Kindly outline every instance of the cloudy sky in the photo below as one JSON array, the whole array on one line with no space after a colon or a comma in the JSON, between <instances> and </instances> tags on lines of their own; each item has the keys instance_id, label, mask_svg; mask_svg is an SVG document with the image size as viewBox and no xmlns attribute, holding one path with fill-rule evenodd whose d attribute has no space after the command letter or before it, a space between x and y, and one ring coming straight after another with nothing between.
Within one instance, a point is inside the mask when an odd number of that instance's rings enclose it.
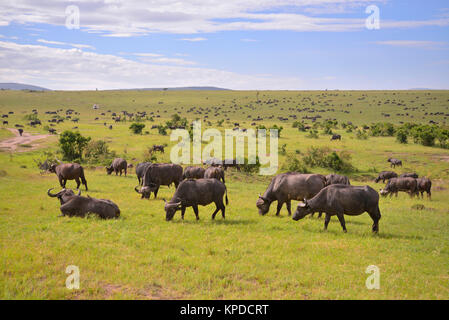
<instances>
[{"instance_id":1,"label":"cloudy sky","mask_svg":"<svg viewBox=\"0 0 449 320\"><path fill-rule=\"evenodd\" d=\"M233 89L397 89L424 88L449 89L449 2L445 0L245 0L89 0L72 1L50 0L0 0L0 82L17 82L64 90L192 86L216 86ZM376 12L372 6L379 8L379 28L374 28Z\"/></svg>"}]
</instances>

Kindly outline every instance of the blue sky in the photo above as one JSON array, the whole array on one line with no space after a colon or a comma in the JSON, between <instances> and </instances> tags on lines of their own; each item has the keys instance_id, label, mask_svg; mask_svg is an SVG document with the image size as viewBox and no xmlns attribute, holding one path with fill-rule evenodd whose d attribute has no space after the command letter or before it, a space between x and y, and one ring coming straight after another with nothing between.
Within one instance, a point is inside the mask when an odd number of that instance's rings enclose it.
<instances>
[{"instance_id":1,"label":"blue sky","mask_svg":"<svg viewBox=\"0 0 449 320\"><path fill-rule=\"evenodd\" d=\"M71 1L1 0L0 8L0 82L18 82L65 90L190 86L217 86L234 89L399 89L421 88L449 89L449 2L440 0L420 1L383 0L379 1L357 0L310 0L222 1L214 0L160 1L126 0ZM364 11L370 4L379 7L380 29L368 30L364 24L369 15ZM79 9L79 29L68 29L66 25L66 8L71 5Z\"/></svg>"}]
</instances>

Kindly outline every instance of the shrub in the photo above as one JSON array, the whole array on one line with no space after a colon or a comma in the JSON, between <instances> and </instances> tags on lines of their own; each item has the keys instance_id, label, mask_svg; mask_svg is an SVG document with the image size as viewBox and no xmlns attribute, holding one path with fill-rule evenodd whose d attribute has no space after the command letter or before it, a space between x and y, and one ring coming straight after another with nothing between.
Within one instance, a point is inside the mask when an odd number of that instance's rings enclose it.
<instances>
[{"instance_id":1,"label":"shrub","mask_svg":"<svg viewBox=\"0 0 449 320\"><path fill-rule=\"evenodd\" d=\"M158 125L157 130L158 128L158 133L161 135L165 135L163 136L167 135L167 127L162 125Z\"/></svg>"},{"instance_id":2,"label":"shrub","mask_svg":"<svg viewBox=\"0 0 449 320\"><path fill-rule=\"evenodd\" d=\"M152 153L152 148L147 148L143 153L143 159L141 159L145 162L153 162L151 163L157 162L157 158L155 154Z\"/></svg>"},{"instance_id":3,"label":"shrub","mask_svg":"<svg viewBox=\"0 0 449 320\"><path fill-rule=\"evenodd\" d=\"M136 122L132 124L131 125L129 128L134 134L142 134L142 130L145 128L145 124L141 123L138 123Z\"/></svg>"},{"instance_id":4,"label":"shrub","mask_svg":"<svg viewBox=\"0 0 449 320\"><path fill-rule=\"evenodd\" d=\"M358 129L356 132L356 138L362 140L367 140L368 138L368 134L363 130Z\"/></svg>"},{"instance_id":5,"label":"shrub","mask_svg":"<svg viewBox=\"0 0 449 320\"><path fill-rule=\"evenodd\" d=\"M241 170L244 172L249 173L253 173L258 172L261 166L260 161L258 157L256 157L256 163L254 164L249 164L247 158L244 159L244 163L240 165Z\"/></svg>"},{"instance_id":6,"label":"shrub","mask_svg":"<svg viewBox=\"0 0 449 320\"><path fill-rule=\"evenodd\" d=\"M81 161L83 153L83 151L91 139L90 137L84 137L78 132L74 132L66 130L60 136L59 141L59 145L61 152L63 156L63 160L68 161L75 161L73 160Z\"/></svg>"},{"instance_id":7,"label":"shrub","mask_svg":"<svg viewBox=\"0 0 449 320\"><path fill-rule=\"evenodd\" d=\"M314 129L312 129L310 130L308 135L306 135L306 137L311 138L317 139L319 137L318 135L318 131Z\"/></svg>"},{"instance_id":8,"label":"shrub","mask_svg":"<svg viewBox=\"0 0 449 320\"><path fill-rule=\"evenodd\" d=\"M407 144L408 142L408 133L406 129L402 128L401 128L397 130L396 135L396 139L399 143L403 144Z\"/></svg>"},{"instance_id":9,"label":"shrub","mask_svg":"<svg viewBox=\"0 0 449 320\"><path fill-rule=\"evenodd\" d=\"M394 136L395 132L395 128L394 128L393 124L389 123L375 123L371 125L370 130L370 134L373 136Z\"/></svg>"},{"instance_id":10,"label":"shrub","mask_svg":"<svg viewBox=\"0 0 449 320\"><path fill-rule=\"evenodd\" d=\"M309 171L304 162L299 159L293 155L289 155L286 160L283 164L281 168L282 171L287 172L292 172L309 173Z\"/></svg>"},{"instance_id":11,"label":"shrub","mask_svg":"<svg viewBox=\"0 0 449 320\"><path fill-rule=\"evenodd\" d=\"M356 170L351 163L351 157L349 153L345 151L339 152L332 151L327 147L310 147L303 159L305 164L311 167L320 167L332 169L332 170L342 172L351 172Z\"/></svg>"},{"instance_id":12,"label":"shrub","mask_svg":"<svg viewBox=\"0 0 449 320\"><path fill-rule=\"evenodd\" d=\"M286 153L286 146L288 145L284 144L280 147L279 153L282 155L285 155Z\"/></svg>"},{"instance_id":13,"label":"shrub","mask_svg":"<svg viewBox=\"0 0 449 320\"><path fill-rule=\"evenodd\" d=\"M107 143L103 140L99 140L95 141L90 141L86 147L85 152L85 157L86 161L90 164L109 165L111 164L113 159L116 157L116 153L114 151L110 151Z\"/></svg>"},{"instance_id":14,"label":"shrub","mask_svg":"<svg viewBox=\"0 0 449 320\"><path fill-rule=\"evenodd\" d=\"M33 113L32 114L28 114L24 116L24 120L35 121L39 120L38 115Z\"/></svg>"}]
</instances>

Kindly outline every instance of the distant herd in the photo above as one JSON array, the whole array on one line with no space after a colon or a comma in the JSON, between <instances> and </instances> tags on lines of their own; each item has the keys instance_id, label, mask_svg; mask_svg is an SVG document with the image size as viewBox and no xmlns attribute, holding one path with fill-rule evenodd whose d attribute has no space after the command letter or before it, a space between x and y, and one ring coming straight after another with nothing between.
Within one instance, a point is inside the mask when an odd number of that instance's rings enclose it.
<instances>
[{"instance_id":1,"label":"distant herd","mask_svg":"<svg viewBox=\"0 0 449 320\"><path fill-rule=\"evenodd\" d=\"M280 173L274 177L263 194L259 194L256 204L260 215L268 214L271 203L277 202L276 216L280 211L285 202L289 216L292 216L291 205L292 200L300 201L292 217L296 221L314 213L325 214L325 230L332 216L336 215L344 232L346 232L344 215L354 216L367 212L373 220L372 232L378 232L381 215L379 208L379 193L369 186L352 186L347 176L335 174L324 175L318 174L305 174L296 172ZM183 168L178 164L144 162L137 165L135 169L138 181L135 191L140 194L142 199L149 199L153 192L156 199L160 186L175 185L176 190L170 201L165 200L166 221L172 220L177 210L181 212L181 218L184 219L186 207L192 207L197 220L199 217L198 206L214 203L216 208L212 215L212 220L220 210L224 220L226 210L223 197L227 206L229 202L225 182L225 171L229 166L241 171L237 161L228 159L225 164L211 159L202 163L208 167L190 166ZM60 192L53 194L50 188L47 193L51 197L56 197L60 200L62 216L85 216L92 212L105 219L120 217L120 211L117 205L109 200L81 196L81 190L76 194L70 189L66 189L66 180L75 180L78 190L82 182L87 192L87 183L82 166L74 162L50 166L49 171L56 174L62 188ZM430 200L432 182L427 177L419 178L416 173L406 173L399 175L392 171L381 171L375 181L376 183L380 181L388 183L380 191L380 196L397 195L399 191L408 193L412 197L426 192ZM107 174L127 174L128 165L126 159L116 158L106 169ZM388 162L393 166L402 166L402 161L389 158Z\"/></svg>"}]
</instances>

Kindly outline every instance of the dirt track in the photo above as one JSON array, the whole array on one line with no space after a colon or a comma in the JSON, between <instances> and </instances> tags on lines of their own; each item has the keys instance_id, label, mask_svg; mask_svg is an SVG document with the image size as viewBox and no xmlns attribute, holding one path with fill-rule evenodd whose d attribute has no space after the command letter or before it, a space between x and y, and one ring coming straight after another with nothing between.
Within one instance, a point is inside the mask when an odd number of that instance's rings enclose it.
<instances>
[{"instance_id":1,"label":"dirt track","mask_svg":"<svg viewBox=\"0 0 449 320\"><path fill-rule=\"evenodd\" d=\"M1 151L9 151L13 152L18 151L28 151L36 149L38 146L38 144L31 144L35 141L47 138L52 135L48 134L40 135L33 135L25 131L21 137L17 129L8 128L8 130L15 134L16 136L12 138L8 138L0 142L0 147ZM21 150L17 150L21 145L28 145L32 147L21 148Z\"/></svg>"}]
</instances>

